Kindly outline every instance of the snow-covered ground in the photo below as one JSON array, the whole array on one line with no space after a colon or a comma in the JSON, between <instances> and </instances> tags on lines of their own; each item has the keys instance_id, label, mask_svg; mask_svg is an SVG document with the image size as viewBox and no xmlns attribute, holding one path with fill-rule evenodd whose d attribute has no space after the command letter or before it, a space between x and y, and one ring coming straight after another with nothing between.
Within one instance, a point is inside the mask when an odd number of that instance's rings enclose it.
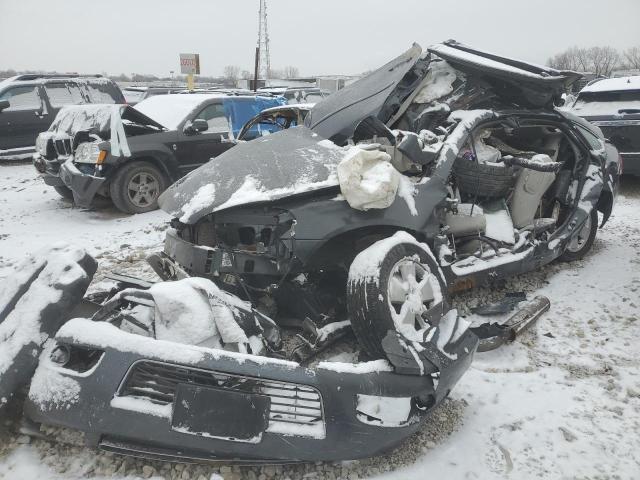
<instances>
[{"instance_id":1,"label":"snow-covered ground","mask_svg":"<svg viewBox=\"0 0 640 480\"><path fill-rule=\"evenodd\" d=\"M0 281L4 280L18 262L30 253L59 241L71 242L84 247L101 262L101 267L127 271L130 263L140 260L144 254L143 249L161 247L169 217L162 210L133 216L122 213L109 204L101 209L90 211L72 207L71 203L61 198L52 187L47 186L39 179L33 165L0 164Z\"/></svg>"},{"instance_id":2,"label":"snow-covered ground","mask_svg":"<svg viewBox=\"0 0 640 480\"><path fill-rule=\"evenodd\" d=\"M224 479L310 478L459 479L640 479L640 238L640 180L626 179L612 219L599 234L591 254L583 261L567 264L556 264L509 281L501 291L478 290L458 296L455 301L461 311L512 290L524 290L531 296L539 294L549 296L552 306L534 328L512 344L492 352L477 355L474 364L425 428L395 451L381 457L357 462L259 467L213 467L135 460L92 451L80 446L28 440L3 431L5 425L0 425L0 478L41 479L111 478ZM109 208L93 211L74 209L36 178L32 167L21 165L0 166L0 281L6 281L13 265L28 253L60 240L78 242L97 255L103 269L149 273L142 260L146 252L160 247L168 219L161 211L130 217Z\"/></svg>"}]
</instances>

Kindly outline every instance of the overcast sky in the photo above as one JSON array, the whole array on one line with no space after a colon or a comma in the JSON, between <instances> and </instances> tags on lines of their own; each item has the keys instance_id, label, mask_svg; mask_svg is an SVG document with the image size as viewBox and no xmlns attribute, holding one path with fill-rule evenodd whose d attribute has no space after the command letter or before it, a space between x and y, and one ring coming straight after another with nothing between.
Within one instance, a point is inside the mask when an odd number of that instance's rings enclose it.
<instances>
[{"instance_id":1,"label":"overcast sky","mask_svg":"<svg viewBox=\"0 0 640 480\"><path fill-rule=\"evenodd\" d=\"M640 44L640 0L268 0L268 19L272 68L296 65L301 74L355 74L377 67L405 50L415 41L423 46L450 38L498 53L542 64L549 56L571 46L609 45L621 49ZM178 57L179 52L200 53L202 74L221 75L225 65L236 65L251 71L257 36L259 0L0 0L0 69L35 69L65 71L168 75L171 70L179 70Z\"/></svg>"}]
</instances>

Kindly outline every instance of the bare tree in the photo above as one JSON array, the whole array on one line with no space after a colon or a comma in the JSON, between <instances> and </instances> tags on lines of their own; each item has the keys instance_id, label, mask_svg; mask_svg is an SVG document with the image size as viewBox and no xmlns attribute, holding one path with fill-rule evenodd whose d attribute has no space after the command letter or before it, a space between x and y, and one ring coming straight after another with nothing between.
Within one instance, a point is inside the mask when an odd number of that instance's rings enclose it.
<instances>
[{"instance_id":1,"label":"bare tree","mask_svg":"<svg viewBox=\"0 0 640 480\"><path fill-rule=\"evenodd\" d=\"M572 55L569 50L564 52L559 53L548 59L547 64L552 68L559 70L577 70L578 68L576 57Z\"/></svg>"},{"instance_id":2,"label":"bare tree","mask_svg":"<svg viewBox=\"0 0 640 480\"><path fill-rule=\"evenodd\" d=\"M589 71L590 65L589 55L587 49L574 46L550 58L547 63L550 67L561 70L571 70L584 72Z\"/></svg>"},{"instance_id":3,"label":"bare tree","mask_svg":"<svg viewBox=\"0 0 640 480\"><path fill-rule=\"evenodd\" d=\"M571 53L575 58L577 66L577 71L588 72L592 71L592 67L589 53L589 49L577 47L573 47L570 49Z\"/></svg>"},{"instance_id":4,"label":"bare tree","mask_svg":"<svg viewBox=\"0 0 640 480\"><path fill-rule=\"evenodd\" d=\"M284 78L289 79L295 78L299 77L299 70L297 67L293 66L286 66L283 71L284 75Z\"/></svg>"},{"instance_id":5,"label":"bare tree","mask_svg":"<svg viewBox=\"0 0 640 480\"><path fill-rule=\"evenodd\" d=\"M235 84L239 78L240 74L240 67L232 65L229 65L224 68L224 77L228 82L233 83Z\"/></svg>"},{"instance_id":6,"label":"bare tree","mask_svg":"<svg viewBox=\"0 0 640 480\"><path fill-rule=\"evenodd\" d=\"M624 62L625 67L629 69L640 69L640 46L636 46L627 49L623 52Z\"/></svg>"},{"instance_id":7,"label":"bare tree","mask_svg":"<svg viewBox=\"0 0 640 480\"><path fill-rule=\"evenodd\" d=\"M242 70L241 74L241 78L247 80L253 79L254 75L255 74L248 70Z\"/></svg>"},{"instance_id":8,"label":"bare tree","mask_svg":"<svg viewBox=\"0 0 640 480\"><path fill-rule=\"evenodd\" d=\"M571 70L594 73L598 76L610 76L612 71L619 66L621 57L618 51L610 46L585 48L574 46L550 58L547 63L553 68L564 70Z\"/></svg>"},{"instance_id":9,"label":"bare tree","mask_svg":"<svg viewBox=\"0 0 640 480\"><path fill-rule=\"evenodd\" d=\"M609 77L614 69L620 65L620 55L617 50L608 46L603 47L593 47L588 50L588 53L594 73L598 76L602 76Z\"/></svg>"}]
</instances>

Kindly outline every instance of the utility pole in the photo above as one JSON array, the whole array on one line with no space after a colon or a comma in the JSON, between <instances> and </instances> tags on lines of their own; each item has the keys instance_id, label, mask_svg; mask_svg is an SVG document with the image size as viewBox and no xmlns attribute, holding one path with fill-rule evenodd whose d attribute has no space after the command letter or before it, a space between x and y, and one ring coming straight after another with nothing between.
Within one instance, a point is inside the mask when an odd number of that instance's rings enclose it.
<instances>
[{"instance_id":1,"label":"utility pole","mask_svg":"<svg viewBox=\"0 0 640 480\"><path fill-rule=\"evenodd\" d=\"M258 87L259 69L259 64L260 50L259 46L256 46L255 57L254 76L253 87L253 91L256 92Z\"/></svg>"},{"instance_id":2,"label":"utility pole","mask_svg":"<svg viewBox=\"0 0 640 480\"><path fill-rule=\"evenodd\" d=\"M266 0L260 0L259 19L259 24L258 41L257 46L259 55L258 66L258 75L265 80L269 79L271 71L270 64L269 41L267 21L267 5Z\"/></svg>"}]
</instances>

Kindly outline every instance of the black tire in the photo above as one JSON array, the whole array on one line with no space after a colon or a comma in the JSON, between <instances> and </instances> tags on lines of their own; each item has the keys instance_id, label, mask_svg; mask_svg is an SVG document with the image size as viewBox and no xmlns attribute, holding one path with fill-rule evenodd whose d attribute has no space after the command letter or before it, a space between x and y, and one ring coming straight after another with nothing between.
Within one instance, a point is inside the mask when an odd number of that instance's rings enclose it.
<instances>
[{"instance_id":1,"label":"black tire","mask_svg":"<svg viewBox=\"0 0 640 480\"><path fill-rule=\"evenodd\" d=\"M73 200L73 194L71 190L67 187L65 186L54 186L55 191L63 198L67 200Z\"/></svg>"},{"instance_id":2,"label":"black tire","mask_svg":"<svg viewBox=\"0 0 640 480\"><path fill-rule=\"evenodd\" d=\"M110 184L110 196L115 206L120 210L126 213L143 213L158 209L157 201L159 196L168 187L168 182L166 177L159 168L147 161L135 161L124 165L117 171ZM150 194L145 194L146 200L135 202L135 193L129 188L132 181L135 182L135 178L152 178L157 186L150 189Z\"/></svg>"},{"instance_id":3,"label":"black tire","mask_svg":"<svg viewBox=\"0 0 640 480\"><path fill-rule=\"evenodd\" d=\"M461 158L459 158L454 163L453 170L459 190L464 193L481 197L487 197L491 198L500 197L505 197L513 187L515 182L515 172L513 167L509 166L501 166L482 164Z\"/></svg>"},{"instance_id":4,"label":"black tire","mask_svg":"<svg viewBox=\"0 0 640 480\"><path fill-rule=\"evenodd\" d=\"M572 242L569 243L563 253L559 258L560 261L569 262L582 259L591 249L596 237L598 226L598 216L597 211L594 207L591 212L588 221L587 219L588 224L583 226L584 231L577 234L578 235L583 235L583 241L572 250ZM588 234L585 239L584 234Z\"/></svg>"},{"instance_id":5,"label":"black tire","mask_svg":"<svg viewBox=\"0 0 640 480\"><path fill-rule=\"evenodd\" d=\"M449 304L446 283L434 259L421 248L411 243L400 243L389 250L380 264L379 279L366 278L358 280L350 279L347 288L347 306L351 321L351 325L358 342L368 355L374 358L382 358L385 354L382 348L382 341L390 330L398 331L393 320L391 309L394 308L389 300L389 280L394 268L401 260L419 255L420 263L427 266L437 279L442 297L442 311L437 308L437 315L441 316L449 310Z\"/></svg>"}]
</instances>

